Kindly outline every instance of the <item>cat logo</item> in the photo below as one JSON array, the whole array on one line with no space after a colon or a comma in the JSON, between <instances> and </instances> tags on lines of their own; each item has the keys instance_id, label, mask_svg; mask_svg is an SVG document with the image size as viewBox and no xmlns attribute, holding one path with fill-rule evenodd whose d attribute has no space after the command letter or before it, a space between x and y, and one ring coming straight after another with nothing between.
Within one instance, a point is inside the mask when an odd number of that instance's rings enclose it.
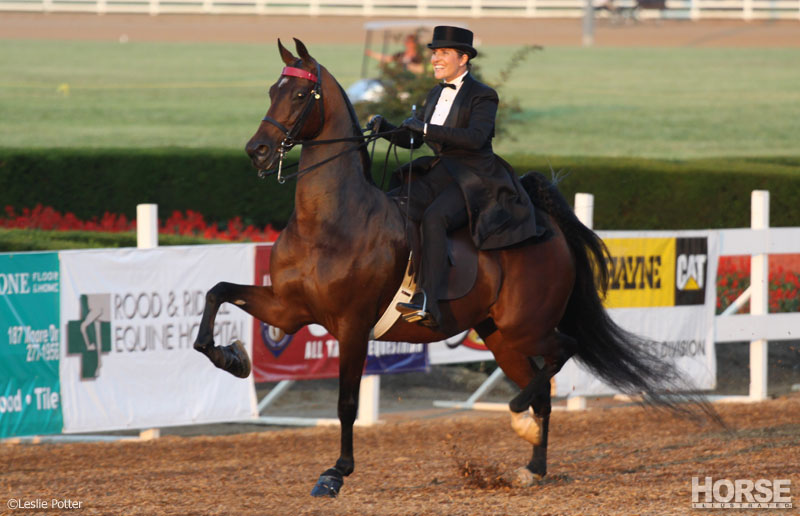
<instances>
[{"instance_id":1,"label":"cat logo","mask_svg":"<svg viewBox=\"0 0 800 516\"><path fill-rule=\"evenodd\" d=\"M676 238L675 280L675 305L689 305L704 304L707 275L707 264L708 258L706 237L696 238Z\"/></svg>"},{"instance_id":2,"label":"cat logo","mask_svg":"<svg viewBox=\"0 0 800 516\"><path fill-rule=\"evenodd\" d=\"M705 264L707 258L706 255L679 255L677 259L676 270L676 286L678 290L701 290L704 286Z\"/></svg>"},{"instance_id":3,"label":"cat logo","mask_svg":"<svg viewBox=\"0 0 800 516\"><path fill-rule=\"evenodd\" d=\"M609 287L604 304L607 308L624 308L690 305L704 304L707 279L707 237L692 238L674 237L609 238L605 241L611 254L611 258L608 263Z\"/></svg>"}]
</instances>

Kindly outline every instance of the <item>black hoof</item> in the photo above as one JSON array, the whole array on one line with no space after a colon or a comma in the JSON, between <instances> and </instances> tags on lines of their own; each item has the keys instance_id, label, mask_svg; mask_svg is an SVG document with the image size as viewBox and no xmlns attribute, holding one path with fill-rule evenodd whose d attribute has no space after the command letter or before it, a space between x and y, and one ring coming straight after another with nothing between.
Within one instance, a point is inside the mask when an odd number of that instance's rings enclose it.
<instances>
[{"instance_id":1,"label":"black hoof","mask_svg":"<svg viewBox=\"0 0 800 516\"><path fill-rule=\"evenodd\" d=\"M319 480L311 491L311 495L315 497L323 497L336 498L343 484L343 478L341 474L334 470L328 470L320 476Z\"/></svg>"},{"instance_id":2,"label":"black hoof","mask_svg":"<svg viewBox=\"0 0 800 516\"><path fill-rule=\"evenodd\" d=\"M225 370L236 377L243 378L247 378L251 372L251 361L241 341L237 340L230 345L222 348L226 358L225 362Z\"/></svg>"}]
</instances>

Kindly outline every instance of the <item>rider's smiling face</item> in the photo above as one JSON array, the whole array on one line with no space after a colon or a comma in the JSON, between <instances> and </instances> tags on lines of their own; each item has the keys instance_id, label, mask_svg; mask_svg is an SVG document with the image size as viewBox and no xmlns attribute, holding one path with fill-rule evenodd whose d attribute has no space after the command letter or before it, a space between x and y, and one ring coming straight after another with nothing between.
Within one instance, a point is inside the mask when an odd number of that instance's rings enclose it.
<instances>
[{"instance_id":1,"label":"rider's smiling face","mask_svg":"<svg viewBox=\"0 0 800 516\"><path fill-rule=\"evenodd\" d=\"M432 50L431 61L434 68L434 74L435 78L440 80L451 81L457 78L467 70L467 63L469 59L466 54L460 54L457 50L450 48L440 48Z\"/></svg>"}]
</instances>

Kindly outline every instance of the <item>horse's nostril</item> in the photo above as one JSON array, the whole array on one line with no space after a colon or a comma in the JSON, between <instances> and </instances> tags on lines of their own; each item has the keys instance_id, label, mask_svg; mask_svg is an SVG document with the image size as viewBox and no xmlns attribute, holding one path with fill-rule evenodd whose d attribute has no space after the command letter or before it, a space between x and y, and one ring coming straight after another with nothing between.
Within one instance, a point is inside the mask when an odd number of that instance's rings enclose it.
<instances>
[{"instance_id":1,"label":"horse's nostril","mask_svg":"<svg viewBox=\"0 0 800 516\"><path fill-rule=\"evenodd\" d=\"M253 158L260 158L262 159L269 155L271 149L269 145L266 144L250 143L246 147L247 154Z\"/></svg>"}]
</instances>

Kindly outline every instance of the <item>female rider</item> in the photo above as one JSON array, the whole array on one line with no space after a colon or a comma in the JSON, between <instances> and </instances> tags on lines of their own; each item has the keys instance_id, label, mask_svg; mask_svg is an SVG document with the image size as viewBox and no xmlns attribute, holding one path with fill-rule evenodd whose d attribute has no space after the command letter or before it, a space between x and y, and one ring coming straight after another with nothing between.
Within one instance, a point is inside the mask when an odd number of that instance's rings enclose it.
<instances>
[{"instance_id":1,"label":"female rider","mask_svg":"<svg viewBox=\"0 0 800 516\"><path fill-rule=\"evenodd\" d=\"M543 233L544 229L536 224L533 205L510 165L493 153L491 142L494 135L495 118L499 100L496 91L469 75L470 60L477 56L471 31L459 27L436 26L433 33L431 61L436 79L442 81L429 92L423 109L417 116L408 118L400 125L408 131L393 134L390 139L400 147L411 148L412 135L415 149L424 141L434 152L436 156L416 159L411 171L425 173L424 177L413 181L409 202L424 209L420 231L422 248L417 277L418 291L409 303L398 303L397 308L407 321L415 321L430 327L440 327L442 322L438 299L441 280L446 277L448 260L447 233L468 224L474 244L483 251L512 245ZM395 128L378 114L370 123L374 129L382 132Z\"/></svg>"}]
</instances>

